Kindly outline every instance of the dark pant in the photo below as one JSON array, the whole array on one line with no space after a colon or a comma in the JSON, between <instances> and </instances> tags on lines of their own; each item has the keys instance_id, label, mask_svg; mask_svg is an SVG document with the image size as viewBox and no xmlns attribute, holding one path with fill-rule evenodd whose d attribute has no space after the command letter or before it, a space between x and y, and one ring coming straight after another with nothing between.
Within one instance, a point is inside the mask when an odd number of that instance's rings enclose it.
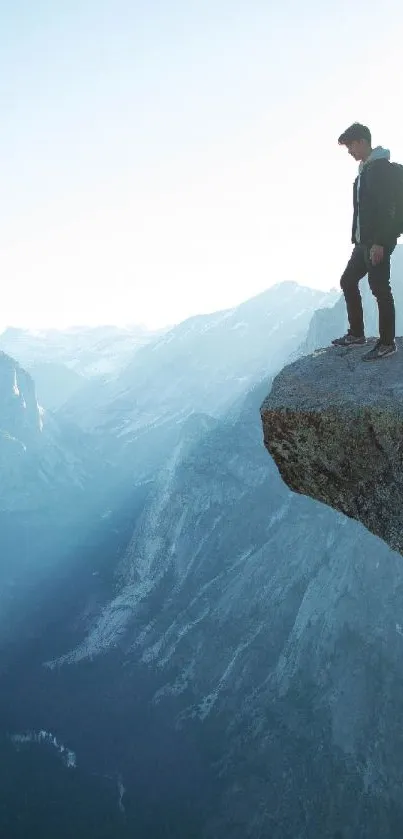
<instances>
[{"instance_id":1,"label":"dark pant","mask_svg":"<svg viewBox=\"0 0 403 839\"><path fill-rule=\"evenodd\" d=\"M390 260L394 247L384 250L384 259L377 265L372 265L369 255L370 250L367 246L356 245L341 279L340 284L344 294L351 333L356 336L364 336L364 325L362 303L359 287L360 280L367 274L370 288L377 301L379 313L379 328L381 344L392 344L395 337L395 310L394 301L390 285Z\"/></svg>"}]
</instances>

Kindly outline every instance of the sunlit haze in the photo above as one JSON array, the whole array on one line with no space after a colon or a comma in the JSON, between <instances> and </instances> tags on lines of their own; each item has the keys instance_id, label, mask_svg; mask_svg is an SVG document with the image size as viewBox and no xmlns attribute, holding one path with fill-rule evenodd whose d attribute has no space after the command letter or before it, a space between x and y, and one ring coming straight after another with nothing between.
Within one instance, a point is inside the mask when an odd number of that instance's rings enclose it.
<instances>
[{"instance_id":1,"label":"sunlit haze","mask_svg":"<svg viewBox=\"0 0 403 839\"><path fill-rule=\"evenodd\" d=\"M403 132L401 82L403 4L386 0L382 8L374 0L270 3L265 0L142 0L16 0L12 3L0 2L1 180L2 186L0 248L2 291L0 327L141 322L153 327L176 322L192 314L233 306L279 281L291 280L325 290L336 286L350 250L352 184L357 165L337 143L337 136L354 120L367 123L373 131L373 143L390 147L392 159L403 161Z\"/></svg>"}]
</instances>

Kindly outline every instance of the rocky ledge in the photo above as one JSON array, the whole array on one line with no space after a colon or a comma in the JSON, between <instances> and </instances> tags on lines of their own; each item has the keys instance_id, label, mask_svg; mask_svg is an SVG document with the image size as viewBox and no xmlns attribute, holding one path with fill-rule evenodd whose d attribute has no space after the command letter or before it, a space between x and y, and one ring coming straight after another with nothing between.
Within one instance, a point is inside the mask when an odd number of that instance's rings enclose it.
<instances>
[{"instance_id":1,"label":"rocky ledge","mask_svg":"<svg viewBox=\"0 0 403 839\"><path fill-rule=\"evenodd\" d=\"M396 551L403 553L403 338L397 339L398 353L379 361L363 363L362 357L369 347L348 349L331 347L318 350L285 367L275 379L270 393L261 407L265 446L274 459L283 479L291 489L325 503L359 521Z\"/></svg>"}]
</instances>

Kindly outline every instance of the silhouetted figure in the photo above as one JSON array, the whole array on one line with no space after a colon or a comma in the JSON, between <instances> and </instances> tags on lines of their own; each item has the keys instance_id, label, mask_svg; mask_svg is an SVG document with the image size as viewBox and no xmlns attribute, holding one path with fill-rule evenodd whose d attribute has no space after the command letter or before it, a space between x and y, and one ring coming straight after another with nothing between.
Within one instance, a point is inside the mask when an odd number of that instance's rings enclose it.
<instances>
[{"instance_id":1,"label":"silhouetted figure","mask_svg":"<svg viewBox=\"0 0 403 839\"><path fill-rule=\"evenodd\" d=\"M381 147L372 148L370 130L364 125L355 122L338 139L339 144L345 146L352 157L359 162L359 172L354 183L353 198L354 210L352 232L353 252L340 281L346 302L349 325L347 334L331 342L338 346L359 347L366 343L361 295L358 282L367 274L370 288L377 301L379 313L379 339L369 352L362 356L363 360L370 361L384 358L396 352L395 333L395 308L390 282L390 269L391 255L395 248L399 233L396 222L395 186L396 182L396 164L390 163L390 151Z\"/></svg>"}]
</instances>

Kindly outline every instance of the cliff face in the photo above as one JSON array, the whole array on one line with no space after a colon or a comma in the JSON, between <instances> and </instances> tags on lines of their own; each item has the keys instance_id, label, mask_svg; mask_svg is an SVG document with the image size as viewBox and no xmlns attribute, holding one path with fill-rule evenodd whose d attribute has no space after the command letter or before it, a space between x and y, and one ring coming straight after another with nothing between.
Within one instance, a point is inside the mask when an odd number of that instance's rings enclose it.
<instances>
[{"instance_id":1,"label":"cliff face","mask_svg":"<svg viewBox=\"0 0 403 839\"><path fill-rule=\"evenodd\" d=\"M113 779L117 817L121 817L116 779L126 787L124 820L119 837L131 836L219 839L393 839L403 836L403 737L401 719L403 680L403 564L400 557L356 522L287 489L263 447L258 411L267 390L267 348L261 347L266 380L222 418L194 414L184 421L159 470L148 468L153 480L137 482L122 525L113 514L89 524L97 539L89 551L80 535L75 568L64 575L55 597L45 599L44 619L38 622L38 641L6 677L7 686L0 689L0 765L5 767L4 790L16 789L11 811L25 814L23 825L32 824L25 789L46 818L49 795L57 808L62 802L81 830L96 795L108 807L103 778ZM50 732L77 756L77 767L67 780L46 764L36 742L27 784L9 781L21 776L27 759L21 750L14 776L1 749L1 731L26 734L35 742L38 731ZM184 388L179 361L166 382L173 392L166 412L180 410L179 387L186 407L191 391ZM115 834L102 809L93 808L94 828L89 834L101 837L104 823ZM132 469L145 445L143 438L131 442L126 454ZM154 418L163 437L160 394L156 395ZM77 805L76 789L87 806L85 816ZM218 391L212 364L210 378L202 378ZM49 417L44 413L43 439L47 432ZM66 437L59 432L60 447L67 448ZM13 542L10 549L13 565L17 551ZM51 547L62 542L57 532ZM141 457L155 458L151 449Z\"/></svg>"},{"instance_id":2,"label":"cliff face","mask_svg":"<svg viewBox=\"0 0 403 839\"><path fill-rule=\"evenodd\" d=\"M34 384L30 376L20 366L16 361L0 351L0 427L2 435L6 434L19 439L22 443L27 444L36 439L41 429L41 422L40 411L36 398Z\"/></svg>"},{"instance_id":3,"label":"cliff face","mask_svg":"<svg viewBox=\"0 0 403 839\"><path fill-rule=\"evenodd\" d=\"M4 512L24 512L41 509L47 511L57 503L56 492L70 493L71 487L83 488L85 481L85 469L79 447L68 436L52 415L45 412L38 404L33 379L15 360L0 351L0 515Z\"/></svg>"},{"instance_id":4,"label":"cliff face","mask_svg":"<svg viewBox=\"0 0 403 839\"><path fill-rule=\"evenodd\" d=\"M0 351L0 659L9 642L15 643L33 632L33 621L40 620L42 609L47 610L50 588L60 586L61 575L75 563L82 546L99 531L103 534L104 492L105 476L111 474L108 465L102 462L88 437L43 409L38 403L33 378L13 358Z\"/></svg>"},{"instance_id":5,"label":"cliff face","mask_svg":"<svg viewBox=\"0 0 403 839\"><path fill-rule=\"evenodd\" d=\"M331 347L319 350L284 368L275 379L270 393L261 408L265 445L274 459L285 482L291 489L325 503L362 523L373 533L381 538L395 551L403 551L403 341L398 339L398 353L388 359L362 364L362 354L369 348L349 349Z\"/></svg>"},{"instance_id":6,"label":"cliff face","mask_svg":"<svg viewBox=\"0 0 403 839\"><path fill-rule=\"evenodd\" d=\"M0 352L0 511L23 508L28 504L28 486L31 490L33 478L36 474L36 462L43 445L43 413L38 405L33 381L14 359ZM32 492L33 498L38 493Z\"/></svg>"},{"instance_id":7,"label":"cliff face","mask_svg":"<svg viewBox=\"0 0 403 839\"><path fill-rule=\"evenodd\" d=\"M357 839L396 839L403 835L401 694L403 689L403 564L399 556L354 521L287 489L262 445L258 411L268 385L264 381L238 410L222 420L195 414L184 423L176 447L129 512L123 551L117 560L101 541L93 562L105 564L98 577L90 575L88 601L77 607L88 557L71 579L68 626L60 617L60 603L55 602L53 631L42 634L39 663L19 674L11 695L21 697L18 706L0 691L0 720L7 718L5 707L13 710L9 731L44 730L52 732L77 755L77 764L112 777L121 776L128 793L124 800L129 836L161 838L167 835L154 812L166 818L168 800L174 839L297 839ZM185 800L192 815L200 813L200 827L189 826L182 809ZM146 814L150 793L153 797L151 815ZM139 806L139 777L144 803ZM60 784L66 801L66 783Z\"/></svg>"}]
</instances>

